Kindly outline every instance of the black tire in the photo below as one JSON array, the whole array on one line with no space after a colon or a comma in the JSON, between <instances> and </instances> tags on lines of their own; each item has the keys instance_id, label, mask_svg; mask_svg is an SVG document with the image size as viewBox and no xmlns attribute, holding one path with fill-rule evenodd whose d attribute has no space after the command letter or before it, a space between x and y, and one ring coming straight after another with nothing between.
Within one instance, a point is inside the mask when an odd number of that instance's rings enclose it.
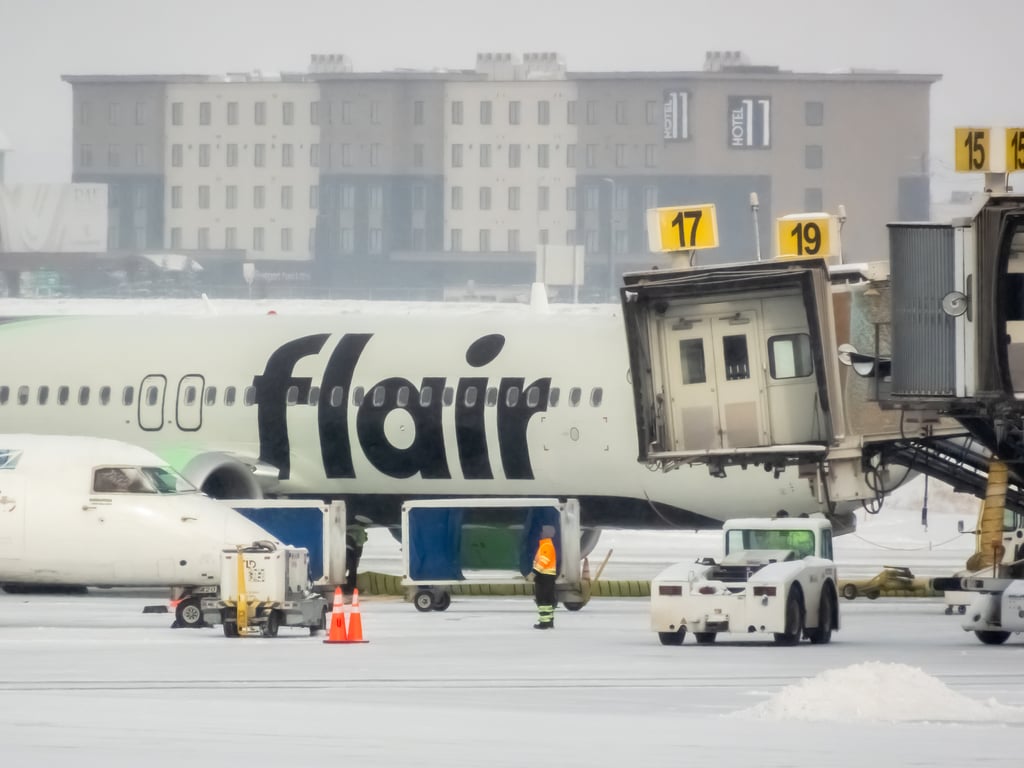
<instances>
[{"instance_id":1,"label":"black tire","mask_svg":"<svg viewBox=\"0 0 1024 768\"><path fill-rule=\"evenodd\" d=\"M786 607L786 614L785 631L781 633L774 633L775 644L788 646L798 644L802 635L804 621L802 604L796 590L792 590L789 594Z\"/></svg>"},{"instance_id":2,"label":"black tire","mask_svg":"<svg viewBox=\"0 0 1024 768\"><path fill-rule=\"evenodd\" d=\"M433 610L434 600L434 594L429 590L421 590L415 593L413 602L417 610L421 612L428 612Z\"/></svg>"},{"instance_id":3,"label":"black tire","mask_svg":"<svg viewBox=\"0 0 1024 768\"><path fill-rule=\"evenodd\" d=\"M222 628L224 636L228 638L235 638L239 637L238 626L236 621L225 621Z\"/></svg>"},{"instance_id":4,"label":"black tire","mask_svg":"<svg viewBox=\"0 0 1024 768\"><path fill-rule=\"evenodd\" d=\"M822 594L820 599L818 627L808 631L808 636L812 644L826 644L830 642L835 623L838 607L830 590L825 590Z\"/></svg>"},{"instance_id":5,"label":"black tire","mask_svg":"<svg viewBox=\"0 0 1024 768\"><path fill-rule=\"evenodd\" d=\"M444 611L451 605L451 594L446 591L437 594L437 598L433 602L433 610L438 611Z\"/></svg>"},{"instance_id":6,"label":"black tire","mask_svg":"<svg viewBox=\"0 0 1024 768\"><path fill-rule=\"evenodd\" d=\"M686 632L686 628L680 628L679 630L672 632L657 632L659 641L662 645L669 646L678 646L682 645Z\"/></svg>"},{"instance_id":7,"label":"black tire","mask_svg":"<svg viewBox=\"0 0 1024 768\"><path fill-rule=\"evenodd\" d=\"M967 605L961 605L959 606L958 607L958 612L961 616L962 615L966 614L967 609Z\"/></svg>"},{"instance_id":8,"label":"black tire","mask_svg":"<svg viewBox=\"0 0 1024 768\"><path fill-rule=\"evenodd\" d=\"M880 592L876 591L867 594L868 599L871 600L876 600L880 596Z\"/></svg>"},{"instance_id":9,"label":"black tire","mask_svg":"<svg viewBox=\"0 0 1024 768\"><path fill-rule=\"evenodd\" d=\"M715 643L717 633L713 632L695 632L694 635L695 640L698 645L710 645Z\"/></svg>"},{"instance_id":10,"label":"black tire","mask_svg":"<svg viewBox=\"0 0 1024 768\"><path fill-rule=\"evenodd\" d=\"M571 612L575 612L580 610L584 607L585 603L583 602L565 602L564 606L567 610Z\"/></svg>"},{"instance_id":11,"label":"black tire","mask_svg":"<svg viewBox=\"0 0 1024 768\"><path fill-rule=\"evenodd\" d=\"M976 630L975 634L982 643L989 645L999 645L1005 643L1010 636L1011 632L992 630Z\"/></svg>"},{"instance_id":12,"label":"black tire","mask_svg":"<svg viewBox=\"0 0 1024 768\"><path fill-rule=\"evenodd\" d=\"M856 598L858 592L857 587L853 584L848 583L843 586L842 591L843 597L848 600L852 600Z\"/></svg>"},{"instance_id":13,"label":"black tire","mask_svg":"<svg viewBox=\"0 0 1024 768\"><path fill-rule=\"evenodd\" d=\"M271 610L267 616L263 629L263 635L266 637L273 638L277 637L281 619L280 612L276 610Z\"/></svg>"},{"instance_id":14,"label":"black tire","mask_svg":"<svg viewBox=\"0 0 1024 768\"><path fill-rule=\"evenodd\" d=\"M184 628L198 628L204 626L203 617L199 598L194 597L190 597L178 603L175 610L175 623L177 627Z\"/></svg>"}]
</instances>

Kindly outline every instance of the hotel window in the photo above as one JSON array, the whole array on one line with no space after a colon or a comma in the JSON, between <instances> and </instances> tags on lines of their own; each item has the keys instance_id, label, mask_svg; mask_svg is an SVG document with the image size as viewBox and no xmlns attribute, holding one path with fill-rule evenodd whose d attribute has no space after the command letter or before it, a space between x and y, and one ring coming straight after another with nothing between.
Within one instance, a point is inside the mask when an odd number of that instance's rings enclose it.
<instances>
[{"instance_id":1,"label":"hotel window","mask_svg":"<svg viewBox=\"0 0 1024 768\"><path fill-rule=\"evenodd\" d=\"M487 168L491 167L491 144L479 144L479 162L481 168Z\"/></svg>"},{"instance_id":2,"label":"hotel window","mask_svg":"<svg viewBox=\"0 0 1024 768\"><path fill-rule=\"evenodd\" d=\"M415 101L413 105L413 121L414 125L424 125L424 101Z\"/></svg>"},{"instance_id":3,"label":"hotel window","mask_svg":"<svg viewBox=\"0 0 1024 768\"><path fill-rule=\"evenodd\" d=\"M481 229L479 232L479 245L478 250L481 252L490 252L491 248L490 230L486 229Z\"/></svg>"},{"instance_id":4,"label":"hotel window","mask_svg":"<svg viewBox=\"0 0 1024 768\"><path fill-rule=\"evenodd\" d=\"M454 210L461 210L463 202L462 186L452 186L450 195L451 197L451 208Z\"/></svg>"},{"instance_id":5,"label":"hotel window","mask_svg":"<svg viewBox=\"0 0 1024 768\"><path fill-rule=\"evenodd\" d=\"M572 125L576 124L577 120L577 100L571 100L566 102L566 118L567 124Z\"/></svg>"},{"instance_id":6,"label":"hotel window","mask_svg":"<svg viewBox=\"0 0 1024 768\"><path fill-rule=\"evenodd\" d=\"M462 150L463 152L462 144L451 144L451 163L452 167L462 167Z\"/></svg>"},{"instance_id":7,"label":"hotel window","mask_svg":"<svg viewBox=\"0 0 1024 768\"><path fill-rule=\"evenodd\" d=\"M345 143L340 145L341 149L341 163L343 167L350 167L352 164L352 155L351 144Z\"/></svg>"},{"instance_id":8,"label":"hotel window","mask_svg":"<svg viewBox=\"0 0 1024 768\"><path fill-rule=\"evenodd\" d=\"M655 167L656 163L655 156L655 145L651 144L645 144L645 167Z\"/></svg>"},{"instance_id":9,"label":"hotel window","mask_svg":"<svg viewBox=\"0 0 1024 768\"><path fill-rule=\"evenodd\" d=\"M228 125L238 125L238 102L227 102L226 109L226 121Z\"/></svg>"},{"instance_id":10,"label":"hotel window","mask_svg":"<svg viewBox=\"0 0 1024 768\"><path fill-rule=\"evenodd\" d=\"M817 101L809 101L805 103L805 124L808 126L822 126L824 121L824 106L823 102Z\"/></svg>"},{"instance_id":11,"label":"hotel window","mask_svg":"<svg viewBox=\"0 0 1024 768\"><path fill-rule=\"evenodd\" d=\"M183 116L184 106L182 102L173 102L171 110L171 119L172 125L179 126L183 125Z\"/></svg>"},{"instance_id":12,"label":"hotel window","mask_svg":"<svg viewBox=\"0 0 1024 768\"><path fill-rule=\"evenodd\" d=\"M624 125L628 123L627 116L627 105L625 101L616 101L615 105L616 123L620 125Z\"/></svg>"},{"instance_id":13,"label":"hotel window","mask_svg":"<svg viewBox=\"0 0 1024 768\"><path fill-rule=\"evenodd\" d=\"M804 212L819 212L824 210L823 191L821 188L805 188L804 193Z\"/></svg>"},{"instance_id":14,"label":"hotel window","mask_svg":"<svg viewBox=\"0 0 1024 768\"><path fill-rule=\"evenodd\" d=\"M655 101L645 101L645 120L648 125L652 125L657 122L658 112L658 103Z\"/></svg>"},{"instance_id":15,"label":"hotel window","mask_svg":"<svg viewBox=\"0 0 1024 768\"><path fill-rule=\"evenodd\" d=\"M203 126L207 126L211 124L211 103L207 101L199 103L199 124Z\"/></svg>"},{"instance_id":16,"label":"hotel window","mask_svg":"<svg viewBox=\"0 0 1024 768\"><path fill-rule=\"evenodd\" d=\"M620 143L615 145L616 165L618 167L626 167L626 145L624 144Z\"/></svg>"},{"instance_id":17,"label":"hotel window","mask_svg":"<svg viewBox=\"0 0 1024 768\"><path fill-rule=\"evenodd\" d=\"M550 102L546 100L538 101L538 125L548 125L550 122Z\"/></svg>"},{"instance_id":18,"label":"hotel window","mask_svg":"<svg viewBox=\"0 0 1024 768\"><path fill-rule=\"evenodd\" d=\"M266 121L266 103L262 101L257 101L254 105L254 123L257 125L264 125Z\"/></svg>"},{"instance_id":19,"label":"hotel window","mask_svg":"<svg viewBox=\"0 0 1024 768\"><path fill-rule=\"evenodd\" d=\"M266 146L262 143L254 144L254 167L264 167L265 165Z\"/></svg>"},{"instance_id":20,"label":"hotel window","mask_svg":"<svg viewBox=\"0 0 1024 768\"><path fill-rule=\"evenodd\" d=\"M258 251L264 251L264 227L255 227L253 230L253 250Z\"/></svg>"},{"instance_id":21,"label":"hotel window","mask_svg":"<svg viewBox=\"0 0 1024 768\"><path fill-rule=\"evenodd\" d=\"M492 123L492 102L488 100L480 101L480 125L488 125Z\"/></svg>"},{"instance_id":22,"label":"hotel window","mask_svg":"<svg viewBox=\"0 0 1024 768\"><path fill-rule=\"evenodd\" d=\"M597 163L597 144L586 144L586 165L589 169L595 167Z\"/></svg>"},{"instance_id":23,"label":"hotel window","mask_svg":"<svg viewBox=\"0 0 1024 768\"><path fill-rule=\"evenodd\" d=\"M644 203L645 209L648 209L658 207L658 189L654 186L647 186L644 190Z\"/></svg>"},{"instance_id":24,"label":"hotel window","mask_svg":"<svg viewBox=\"0 0 1024 768\"><path fill-rule=\"evenodd\" d=\"M354 209L355 187L350 184L342 185L340 194L341 198L341 208L344 210L350 210Z\"/></svg>"},{"instance_id":25,"label":"hotel window","mask_svg":"<svg viewBox=\"0 0 1024 768\"><path fill-rule=\"evenodd\" d=\"M585 206L586 210L597 210L599 206L600 189L597 184L590 184L585 187Z\"/></svg>"},{"instance_id":26,"label":"hotel window","mask_svg":"<svg viewBox=\"0 0 1024 768\"><path fill-rule=\"evenodd\" d=\"M462 251L462 233L461 229L452 229L450 233L451 251Z\"/></svg>"},{"instance_id":27,"label":"hotel window","mask_svg":"<svg viewBox=\"0 0 1024 768\"><path fill-rule=\"evenodd\" d=\"M491 210L492 191L489 186L482 186L479 191L479 206L480 210Z\"/></svg>"},{"instance_id":28,"label":"hotel window","mask_svg":"<svg viewBox=\"0 0 1024 768\"><path fill-rule=\"evenodd\" d=\"M520 122L520 109L521 105L518 100L509 101L509 125L518 125Z\"/></svg>"},{"instance_id":29,"label":"hotel window","mask_svg":"<svg viewBox=\"0 0 1024 768\"><path fill-rule=\"evenodd\" d=\"M183 148L181 144L173 144L171 148L171 165L174 167L182 167L183 163ZM91 152L90 154L90 165L91 163Z\"/></svg>"},{"instance_id":30,"label":"hotel window","mask_svg":"<svg viewBox=\"0 0 1024 768\"><path fill-rule=\"evenodd\" d=\"M549 210L549 199L550 191L548 186L540 186L538 189L538 210Z\"/></svg>"},{"instance_id":31,"label":"hotel window","mask_svg":"<svg viewBox=\"0 0 1024 768\"><path fill-rule=\"evenodd\" d=\"M463 103L461 100L451 101L451 120L452 124L461 125L463 122Z\"/></svg>"},{"instance_id":32,"label":"hotel window","mask_svg":"<svg viewBox=\"0 0 1024 768\"><path fill-rule=\"evenodd\" d=\"M370 163L371 167L375 167L380 164L381 144L377 143L372 143L370 149Z\"/></svg>"},{"instance_id":33,"label":"hotel window","mask_svg":"<svg viewBox=\"0 0 1024 768\"><path fill-rule=\"evenodd\" d=\"M292 232L291 228L285 227L280 230L280 246L282 251L289 252L292 250Z\"/></svg>"},{"instance_id":34,"label":"hotel window","mask_svg":"<svg viewBox=\"0 0 1024 768\"><path fill-rule=\"evenodd\" d=\"M290 101L282 102L282 123L285 125L292 125L294 122L294 103Z\"/></svg>"},{"instance_id":35,"label":"hotel window","mask_svg":"<svg viewBox=\"0 0 1024 768\"><path fill-rule=\"evenodd\" d=\"M320 102L316 100L310 102L310 125L320 125Z\"/></svg>"},{"instance_id":36,"label":"hotel window","mask_svg":"<svg viewBox=\"0 0 1024 768\"><path fill-rule=\"evenodd\" d=\"M209 167L210 163L210 144L199 144L199 167Z\"/></svg>"},{"instance_id":37,"label":"hotel window","mask_svg":"<svg viewBox=\"0 0 1024 768\"><path fill-rule=\"evenodd\" d=\"M508 232L507 239L508 245L507 250L510 252L518 252L520 249L520 234L518 229L510 229Z\"/></svg>"},{"instance_id":38,"label":"hotel window","mask_svg":"<svg viewBox=\"0 0 1024 768\"><path fill-rule=\"evenodd\" d=\"M180 227L172 227L170 231L170 247L173 249L178 249L182 247L182 231Z\"/></svg>"},{"instance_id":39,"label":"hotel window","mask_svg":"<svg viewBox=\"0 0 1024 768\"><path fill-rule=\"evenodd\" d=\"M369 187L369 207L373 210L379 210L383 208L383 186L376 184Z\"/></svg>"},{"instance_id":40,"label":"hotel window","mask_svg":"<svg viewBox=\"0 0 1024 768\"><path fill-rule=\"evenodd\" d=\"M370 102L370 122L373 124L379 124L381 120L380 109L380 102L375 100ZM347 124L350 121L344 120Z\"/></svg>"},{"instance_id":41,"label":"hotel window","mask_svg":"<svg viewBox=\"0 0 1024 768\"><path fill-rule=\"evenodd\" d=\"M566 211L575 211L577 207L576 192L576 186L566 187Z\"/></svg>"},{"instance_id":42,"label":"hotel window","mask_svg":"<svg viewBox=\"0 0 1024 768\"><path fill-rule=\"evenodd\" d=\"M575 168L577 163L576 158L576 144L566 144L566 168Z\"/></svg>"},{"instance_id":43,"label":"hotel window","mask_svg":"<svg viewBox=\"0 0 1024 768\"><path fill-rule=\"evenodd\" d=\"M341 249L343 253L350 253L354 252L354 234L352 228L341 228Z\"/></svg>"},{"instance_id":44,"label":"hotel window","mask_svg":"<svg viewBox=\"0 0 1024 768\"><path fill-rule=\"evenodd\" d=\"M293 152L293 145L290 143L285 143L281 145L281 159L282 167L292 167L294 163Z\"/></svg>"},{"instance_id":45,"label":"hotel window","mask_svg":"<svg viewBox=\"0 0 1024 768\"><path fill-rule=\"evenodd\" d=\"M147 111L146 104L142 102L137 102L135 106L135 123L140 126L146 124L147 118Z\"/></svg>"},{"instance_id":46,"label":"hotel window","mask_svg":"<svg viewBox=\"0 0 1024 768\"><path fill-rule=\"evenodd\" d=\"M510 186L508 189L508 210L520 210L520 188L517 186Z\"/></svg>"},{"instance_id":47,"label":"hotel window","mask_svg":"<svg viewBox=\"0 0 1024 768\"><path fill-rule=\"evenodd\" d=\"M90 123L91 115L91 107L90 102L84 101L79 103L78 112L78 120L80 125L87 125Z\"/></svg>"},{"instance_id":48,"label":"hotel window","mask_svg":"<svg viewBox=\"0 0 1024 768\"><path fill-rule=\"evenodd\" d=\"M171 205L172 209L180 209L182 206L182 187L177 185L171 187Z\"/></svg>"},{"instance_id":49,"label":"hotel window","mask_svg":"<svg viewBox=\"0 0 1024 768\"><path fill-rule=\"evenodd\" d=\"M309 186L309 206L310 210L317 210L319 207L319 186L314 184Z\"/></svg>"},{"instance_id":50,"label":"hotel window","mask_svg":"<svg viewBox=\"0 0 1024 768\"><path fill-rule=\"evenodd\" d=\"M823 166L823 149L821 145L805 145L805 168L810 169L821 169Z\"/></svg>"},{"instance_id":51,"label":"hotel window","mask_svg":"<svg viewBox=\"0 0 1024 768\"><path fill-rule=\"evenodd\" d=\"M265 186L261 185L255 185L253 188L253 205L254 209L263 209L265 206Z\"/></svg>"},{"instance_id":52,"label":"hotel window","mask_svg":"<svg viewBox=\"0 0 1024 768\"><path fill-rule=\"evenodd\" d=\"M284 210L290 210L293 206L293 187L290 185L283 185L280 190L281 194L281 208Z\"/></svg>"},{"instance_id":53,"label":"hotel window","mask_svg":"<svg viewBox=\"0 0 1024 768\"><path fill-rule=\"evenodd\" d=\"M585 230L585 247L588 252L595 253L599 251L600 242L597 230Z\"/></svg>"},{"instance_id":54,"label":"hotel window","mask_svg":"<svg viewBox=\"0 0 1024 768\"><path fill-rule=\"evenodd\" d=\"M118 125L119 119L119 106L117 102L108 104L108 121L109 125L114 126Z\"/></svg>"},{"instance_id":55,"label":"hotel window","mask_svg":"<svg viewBox=\"0 0 1024 768\"><path fill-rule=\"evenodd\" d=\"M598 123L598 101L591 100L586 102L587 123L592 125Z\"/></svg>"},{"instance_id":56,"label":"hotel window","mask_svg":"<svg viewBox=\"0 0 1024 768\"><path fill-rule=\"evenodd\" d=\"M538 167L545 168L549 167L549 144L537 144L537 155Z\"/></svg>"},{"instance_id":57,"label":"hotel window","mask_svg":"<svg viewBox=\"0 0 1024 768\"><path fill-rule=\"evenodd\" d=\"M237 197L238 199L237 189L238 189L236 185L227 185L225 188L225 209L237 209Z\"/></svg>"},{"instance_id":58,"label":"hotel window","mask_svg":"<svg viewBox=\"0 0 1024 768\"><path fill-rule=\"evenodd\" d=\"M136 167L141 167L145 166L145 145L141 144L136 144L135 149L135 161Z\"/></svg>"},{"instance_id":59,"label":"hotel window","mask_svg":"<svg viewBox=\"0 0 1024 768\"><path fill-rule=\"evenodd\" d=\"M225 230L225 249L232 249L236 248L237 236L237 231L235 227L227 227Z\"/></svg>"},{"instance_id":60,"label":"hotel window","mask_svg":"<svg viewBox=\"0 0 1024 768\"><path fill-rule=\"evenodd\" d=\"M113 144L108 146L108 167L112 168L116 168L120 166L120 158L119 145Z\"/></svg>"},{"instance_id":61,"label":"hotel window","mask_svg":"<svg viewBox=\"0 0 1024 768\"><path fill-rule=\"evenodd\" d=\"M415 211L421 211L425 210L425 204L426 190L423 184L415 184L412 188L412 209Z\"/></svg>"},{"instance_id":62,"label":"hotel window","mask_svg":"<svg viewBox=\"0 0 1024 768\"><path fill-rule=\"evenodd\" d=\"M418 168L424 166L424 145L421 143L415 143L413 146L413 166Z\"/></svg>"},{"instance_id":63,"label":"hotel window","mask_svg":"<svg viewBox=\"0 0 1024 768\"><path fill-rule=\"evenodd\" d=\"M320 143L315 143L310 145L310 167L319 167L320 163Z\"/></svg>"},{"instance_id":64,"label":"hotel window","mask_svg":"<svg viewBox=\"0 0 1024 768\"><path fill-rule=\"evenodd\" d=\"M200 227L197 232L197 249L206 250L209 248L209 227Z\"/></svg>"},{"instance_id":65,"label":"hotel window","mask_svg":"<svg viewBox=\"0 0 1024 768\"><path fill-rule=\"evenodd\" d=\"M509 153L508 164L510 168L515 168L520 167L521 161L521 148L519 144L509 144Z\"/></svg>"},{"instance_id":66,"label":"hotel window","mask_svg":"<svg viewBox=\"0 0 1024 768\"><path fill-rule=\"evenodd\" d=\"M200 185L198 188L198 207L201 209L208 209L210 201L210 187L207 185Z\"/></svg>"}]
</instances>

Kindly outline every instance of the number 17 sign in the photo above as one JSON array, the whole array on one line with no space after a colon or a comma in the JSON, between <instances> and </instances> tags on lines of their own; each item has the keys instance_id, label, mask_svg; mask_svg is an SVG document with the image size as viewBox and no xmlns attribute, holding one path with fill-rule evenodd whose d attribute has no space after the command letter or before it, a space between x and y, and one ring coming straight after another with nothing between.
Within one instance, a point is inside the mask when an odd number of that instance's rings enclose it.
<instances>
[{"instance_id":1,"label":"number 17 sign","mask_svg":"<svg viewBox=\"0 0 1024 768\"><path fill-rule=\"evenodd\" d=\"M647 230L650 250L656 252L668 252L698 250L719 247L716 213L714 204L701 204L697 205L647 209Z\"/></svg>"}]
</instances>

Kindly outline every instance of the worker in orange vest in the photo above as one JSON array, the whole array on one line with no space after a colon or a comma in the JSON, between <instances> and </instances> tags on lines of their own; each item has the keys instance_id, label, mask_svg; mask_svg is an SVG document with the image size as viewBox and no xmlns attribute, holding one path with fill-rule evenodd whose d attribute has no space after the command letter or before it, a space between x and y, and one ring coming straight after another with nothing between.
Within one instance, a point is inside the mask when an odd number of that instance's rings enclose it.
<instances>
[{"instance_id":1,"label":"worker in orange vest","mask_svg":"<svg viewBox=\"0 0 1024 768\"><path fill-rule=\"evenodd\" d=\"M557 571L557 558L553 538L555 531L554 525L543 525L541 531L541 536L533 563L533 572L535 584L535 600L538 607L539 619L538 623L534 625L534 629L550 629L554 627L555 586Z\"/></svg>"}]
</instances>

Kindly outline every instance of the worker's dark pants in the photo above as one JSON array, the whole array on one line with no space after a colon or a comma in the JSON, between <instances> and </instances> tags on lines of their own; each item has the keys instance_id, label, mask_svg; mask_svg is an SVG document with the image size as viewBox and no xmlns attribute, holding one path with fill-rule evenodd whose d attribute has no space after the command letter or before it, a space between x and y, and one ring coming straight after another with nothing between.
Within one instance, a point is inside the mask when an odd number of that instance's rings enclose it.
<instances>
[{"instance_id":1,"label":"worker's dark pants","mask_svg":"<svg viewBox=\"0 0 1024 768\"><path fill-rule=\"evenodd\" d=\"M343 592L350 595L352 594L357 585L357 575L359 562L362 552L363 547L348 547L346 550L346 579L343 588Z\"/></svg>"},{"instance_id":2,"label":"worker's dark pants","mask_svg":"<svg viewBox=\"0 0 1024 768\"><path fill-rule=\"evenodd\" d=\"M555 588L556 576L552 574L535 573L535 600L538 607L539 624L553 626L553 620L555 600Z\"/></svg>"}]
</instances>

